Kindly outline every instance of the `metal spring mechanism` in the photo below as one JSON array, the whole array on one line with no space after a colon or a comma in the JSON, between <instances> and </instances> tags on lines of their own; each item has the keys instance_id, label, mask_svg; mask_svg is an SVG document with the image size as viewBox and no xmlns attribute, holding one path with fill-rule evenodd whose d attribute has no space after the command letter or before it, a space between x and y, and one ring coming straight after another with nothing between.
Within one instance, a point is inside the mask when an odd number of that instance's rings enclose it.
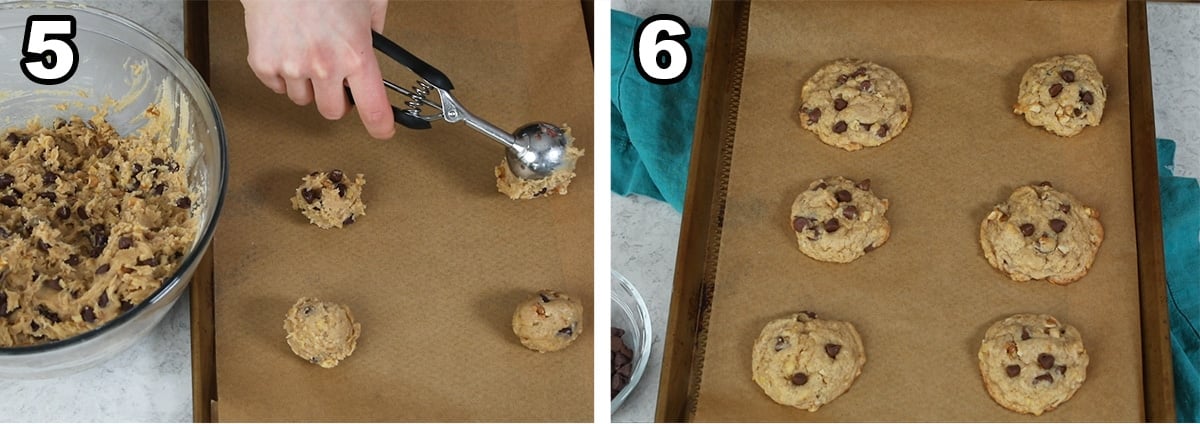
<instances>
[{"instance_id":1,"label":"metal spring mechanism","mask_svg":"<svg viewBox=\"0 0 1200 424\"><path fill-rule=\"evenodd\" d=\"M406 107L403 111L409 115L427 121L431 121L442 119L442 106L427 99L434 86L423 80L418 80L411 91L387 80L384 80L384 85L388 88L401 94L410 99L403 102ZM422 115L422 106L428 106L437 109L439 113L428 115Z\"/></svg>"}]
</instances>

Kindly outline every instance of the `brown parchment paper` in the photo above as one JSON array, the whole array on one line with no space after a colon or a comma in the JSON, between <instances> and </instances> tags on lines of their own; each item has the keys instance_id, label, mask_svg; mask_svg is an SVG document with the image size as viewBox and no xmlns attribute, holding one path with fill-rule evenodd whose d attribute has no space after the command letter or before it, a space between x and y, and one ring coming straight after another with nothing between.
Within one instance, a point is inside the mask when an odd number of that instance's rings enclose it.
<instances>
[{"instance_id":1,"label":"brown parchment paper","mask_svg":"<svg viewBox=\"0 0 1200 424\"><path fill-rule=\"evenodd\" d=\"M583 334L565 351L540 354L522 347L510 329L516 304L540 288L560 289L582 300L589 316L592 307L593 171L592 67L578 1L393 2L389 6L385 35L445 72L454 82L456 97L471 111L506 129L537 120L571 125L577 145L587 149L567 196L517 202L497 192L492 172L503 156L502 147L461 124L434 123L432 130L414 131L399 127L393 140L371 140L355 113L335 123L324 120L313 106L300 108L261 85L247 65L242 9L238 2L211 2L212 85L229 135L230 184L215 243L216 397L213 416L222 421L461 421L584 421L593 415L593 326L589 317ZM301 295L347 304L363 328L355 353L334 369L321 369L294 355L285 342L283 315ZM333 168L366 175L366 215L345 229L320 230L291 208L289 200L306 172ZM417 79L411 72L379 54L385 77L406 87Z\"/></svg>"},{"instance_id":2,"label":"brown parchment paper","mask_svg":"<svg viewBox=\"0 0 1200 424\"><path fill-rule=\"evenodd\" d=\"M1134 421L1142 419L1141 362L1130 148L1125 8L1121 1L1091 2L1023 1L993 2L783 2L753 1L714 294L694 419L701 421L1076 421ZM1043 282L1015 283L992 268L983 256L978 239L979 225L993 205L1006 199L1015 186L1048 180L1100 211L1106 237L1089 274L1067 288ZM976 354L986 328L999 319L1021 312L1049 313L1080 329L1091 359L1087 380L1072 400L1039 418L1008 411L994 403L983 388ZM825 318L853 321L864 339L867 361L861 375L846 394L814 413L774 404L750 378L753 342L766 322L798 310L816 311ZM826 62L843 57L862 57L892 68L906 81L912 93L913 115L903 134L883 146L849 153L823 144L797 122L801 84ZM789 221L791 201L814 179L835 175L871 180L876 193L891 200L892 239L877 250L850 264L819 263L799 253ZM1110 90L1103 123L1067 140L1030 126L1012 112L1021 75L1031 65L1052 55L1086 52L1095 58Z\"/></svg>"}]
</instances>

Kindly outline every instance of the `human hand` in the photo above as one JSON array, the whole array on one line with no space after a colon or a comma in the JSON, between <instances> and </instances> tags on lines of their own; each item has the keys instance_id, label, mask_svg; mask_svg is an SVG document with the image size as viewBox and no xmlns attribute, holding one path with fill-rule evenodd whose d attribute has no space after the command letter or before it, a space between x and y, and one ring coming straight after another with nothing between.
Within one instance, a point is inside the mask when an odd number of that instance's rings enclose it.
<instances>
[{"instance_id":1,"label":"human hand","mask_svg":"<svg viewBox=\"0 0 1200 424\"><path fill-rule=\"evenodd\" d=\"M371 31L382 32L388 0L242 0L249 48L248 62L257 77L269 88L279 94L286 94L295 103L303 106L315 101L320 114L331 121L342 118L350 107L344 86L349 86L362 122L372 137L383 139L393 137L395 130L391 107L386 95L378 62L374 54Z\"/></svg>"}]
</instances>

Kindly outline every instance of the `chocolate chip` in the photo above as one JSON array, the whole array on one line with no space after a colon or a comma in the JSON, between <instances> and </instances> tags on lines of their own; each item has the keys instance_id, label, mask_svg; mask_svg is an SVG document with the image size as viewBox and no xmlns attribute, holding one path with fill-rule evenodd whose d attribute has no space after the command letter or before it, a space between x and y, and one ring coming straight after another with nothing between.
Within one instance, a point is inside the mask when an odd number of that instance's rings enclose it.
<instances>
[{"instance_id":1,"label":"chocolate chip","mask_svg":"<svg viewBox=\"0 0 1200 424\"><path fill-rule=\"evenodd\" d=\"M15 177L13 175L6 173L2 173L0 176L0 190L4 190L9 188L15 181Z\"/></svg>"},{"instance_id":2,"label":"chocolate chip","mask_svg":"<svg viewBox=\"0 0 1200 424\"><path fill-rule=\"evenodd\" d=\"M869 253L875 250L876 250L877 247L875 245L871 244L869 245L867 245L864 249L864 253Z\"/></svg>"},{"instance_id":3,"label":"chocolate chip","mask_svg":"<svg viewBox=\"0 0 1200 424\"><path fill-rule=\"evenodd\" d=\"M89 217L84 205L80 205L76 210L77 216L82 220L87 220Z\"/></svg>"},{"instance_id":4,"label":"chocolate chip","mask_svg":"<svg viewBox=\"0 0 1200 424\"><path fill-rule=\"evenodd\" d=\"M192 204L190 198L185 196L177 199L175 203L177 207L184 209L189 209Z\"/></svg>"},{"instance_id":5,"label":"chocolate chip","mask_svg":"<svg viewBox=\"0 0 1200 424\"><path fill-rule=\"evenodd\" d=\"M775 352L778 352L788 347L789 345L788 340L783 337L777 337L774 349Z\"/></svg>"},{"instance_id":6,"label":"chocolate chip","mask_svg":"<svg viewBox=\"0 0 1200 424\"><path fill-rule=\"evenodd\" d=\"M1030 334L1026 328L1022 328L1021 336L1021 340L1027 340L1031 338Z\"/></svg>"},{"instance_id":7,"label":"chocolate chip","mask_svg":"<svg viewBox=\"0 0 1200 424\"><path fill-rule=\"evenodd\" d=\"M126 300L121 300L120 303L119 309L121 312L125 312L133 308L134 305L130 302Z\"/></svg>"},{"instance_id":8,"label":"chocolate chip","mask_svg":"<svg viewBox=\"0 0 1200 424\"><path fill-rule=\"evenodd\" d=\"M803 373L797 373L790 377L791 383L798 386L804 386L808 381L808 376Z\"/></svg>"},{"instance_id":9,"label":"chocolate chip","mask_svg":"<svg viewBox=\"0 0 1200 424\"><path fill-rule=\"evenodd\" d=\"M1042 369L1051 369L1054 365L1055 361L1055 357L1053 355L1046 353L1042 353L1038 355L1037 361L1039 365Z\"/></svg>"},{"instance_id":10,"label":"chocolate chip","mask_svg":"<svg viewBox=\"0 0 1200 424\"><path fill-rule=\"evenodd\" d=\"M816 123L821 119L822 113L819 108L814 108L808 112L808 125L812 125Z\"/></svg>"},{"instance_id":11,"label":"chocolate chip","mask_svg":"<svg viewBox=\"0 0 1200 424\"><path fill-rule=\"evenodd\" d=\"M827 233L834 233L840 228L840 224L837 218L832 218L824 224L824 228Z\"/></svg>"},{"instance_id":12,"label":"chocolate chip","mask_svg":"<svg viewBox=\"0 0 1200 424\"><path fill-rule=\"evenodd\" d=\"M91 323L97 319L93 310L90 306L84 306L81 310L80 314L82 319L86 322Z\"/></svg>"},{"instance_id":13,"label":"chocolate chip","mask_svg":"<svg viewBox=\"0 0 1200 424\"><path fill-rule=\"evenodd\" d=\"M8 133L6 137L6 141L13 144L18 144L19 140L15 133Z\"/></svg>"},{"instance_id":14,"label":"chocolate chip","mask_svg":"<svg viewBox=\"0 0 1200 424\"><path fill-rule=\"evenodd\" d=\"M38 313L54 324L60 323L61 319L58 314L52 311L44 305L39 305L37 309L38 309Z\"/></svg>"},{"instance_id":15,"label":"chocolate chip","mask_svg":"<svg viewBox=\"0 0 1200 424\"><path fill-rule=\"evenodd\" d=\"M879 137L886 137L891 127L887 124L882 124L878 130L876 131L876 135Z\"/></svg>"},{"instance_id":16,"label":"chocolate chip","mask_svg":"<svg viewBox=\"0 0 1200 424\"><path fill-rule=\"evenodd\" d=\"M1051 229L1057 233L1061 233L1066 227L1066 222L1060 219L1055 218L1050 220L1049 223Z\"/></svg>"},{"instance_id":17,"label":"chocolate chip","mask_svg":"<svg viewBox=\"0 0 1200 424\"><path fill-rule=\"evenodd\" d=\"M50 185L55 183L59 176L55 173L50 171L46 171L42 177L43 185Z\"/></svg>"},{"instance_id":18,"label":"chocolate chip","mask_svg":"<svg viewBox=\"0 0 1200 424\"><path fill-rule=\"evenodd\" d=\"M64 263L70 266L74 267L79 265L81 260L79 256L75 254L71 254L64 262Z\"/></svg>"},{"instance_id":19,"label":"chocolate chip","mask_svg":"<svg viewBox=\"0 0 1200 424\"><path fill-rule=\"evenodd\" d=\"M558 334L564 336L569 337L573 335L573 328L571 327L564 327L558 331Z\"/></svg>"},{"instance_id":20,"label":"chocolate chip","mask_svg":"<svg viewBox=\"0 0 1200 424\"><path fill-rule=\"evenodd\" d=\"M865 179L855 184L855 187L861 190L865 191L869 191L871 186L871 180L869 179Z\"/></svg>"},{"instance_id":21,"label":"chocolate chip","mask_svg":"<svg viewBox=\"0 0 1200 424\"><path fill-rule=\"evenodd\" d=\"M1048 383L1053 383L1053 377L1048 373L1046 373L1035 377L1034 382L1040 381L1044 381Z\"/></svg>"},{"instance_id":22,"label":"chocolate chip","mask_svg":"<svg viewBox=\"0 0 1200 424\"><path fill-rule=\"evenodd\" d=\"M56 215L60 220L65 220L69 218L71 214L70 208L66 206L60 206L56 211Z\"/></svg>"},{"instance_id":23,"label":"chocolate chip","mask_svg":"<svg viewBox=\"0 0 1200 424\"><path fill-rule=\"evenodd\" d=\"M1049 93L1052 98L1058 96L1061 92L1063 88L1062 84L1056 83L1049 88Z\"/></svg>"},{"instance_id":24,"label":"chocolate chip","mask_svg":"<svg viewBox=\"0 0 1200 424\"><path fill-rule=\"evenodd\" d=\"M30 324L31 331L36 332L40 329L40 325L36 322L31 321Z\"/></svg>"},{"instance_id":25,"label":"chocolate chip","mask_svg":"<svg viewBox=\"0 0 1200 424\"><path fill-rule=\"evenodd\" d=\"M48 252L51 247L48 243L43 240L38 240L36 241L36 245L38 249L43 251L44 252Z\"/></svg>"},{"instance_id":26,"label":"chocolate chip","mask_svg":"<svg viewBox=\"0 0 1200 424\"><path fill-rule=\"evenodd\" d=\"M8 315L10 311L8 311L7 307L7 303L8 297L6 292L0 290L0 317Z\"/></svg>"},{"instance_id":27,"label":"chocolate chip","mask_svg":"<svg viewBox=\"0 0 1200 424\"><path fill-rule=\"evenodd\" d=\"M907 106L902 104L902 105L899 106L900 111L903 112L907 112Z\"/></svg>"},{"instance_id":28,"label":"chocolate chip","mask_svg":"<svg viewBox=\"0 0 1200 424\"><path fill-rule=\"evenodd\" d=\"M839 202L849 202L852 200L852 196L850 192L846 190L839 190L834 193L835 199Z\"/></svg>"},{"instance_id":29,"label":"chocolate chip","mask_svg":"<svg viewBox=\"0 0 1200 424\"><path fill-rule=\"evenodd\" d=\"M833 127L832 129L834 133L839 133L837 134L844 133L848 128L848 124L844 121L838 121Z\"/></svg>"},{"instance_id":30,"label":"chocolate chip","mask_svg":"<svg viewBox=\"0 0 1200 424\"><path fill-rule=\"evenodd\" d=\"M843 99L839 98L834 100L834 107L836 111L840 111L844 109L848 106L848 102Z\"/></svg>"},{"instance_id":31,"label":"chocolate chip","mask_svg":"<svg viewBox=\"0 0 1200 424\"><path fill-rule=\"evenodd\" d=\"M856 77L861 76L866 74L867 70L865 67L864 67L859 66L854 72L850 74L850 77Z\"/></svg>"},{"instance_id":32,"label":"chocolate chip","mask_svg":"<svg viewBox=\"0 0 1200 424\"><path fill-rule=\"evenodd\" d=\"M844 208L842 213L844 217L850 220L854 220L858 217L858 213L857 208L853 205L849 205Z\"/></svg>"},{"instance_id":33,"label":"chocolate chip","mask_svg":"<svg viewBox=\"0 0 1200 424\"><path fill-rule=\"evenodd\" d=\"M162 195L165 191L166 187L166 183L160 183L158 184L157 184L153 187L152 192L155 195Z\"/></svg>"},{"instance_id":34,"label":"chocolate chip","mask_svg":"<svg viewBox=\"0 0 1200 424\"><path fill-rule=\"evenodd\" d=\"M124 236L118 239L118 248L123 250L128 248L132 246L133 242L132 237L128 236Z\"/></svg>"},{"instance_id":35,"label":"chocolate chip","mask_svg":"<svg viewBox=\"0 0 1200 424\"><path fill-rule=\"evenodd\" d=\"M105 157L113 151L114 149L113 147L109 145L105 145L100 148L98 152L101 158Z\"/></svg>"},{"instance_id":36,"label":"chocolate chip","mask_svg":"<svg viewBox=\"0 0 1200 424\"><path fill-rule=\"evenodd\" d=\"M803 217L795 217L792 222L793 228L796 232L803 232L811 223L810 219Z\"/></svg>"},{"instance_id":37,"label":"chocolate chip","mask_svg":"<svg viewBox=\"0 0 1200 424\"><path fill-rule=\"evenodd\" d=\"M870 131L871 127L875 124L871 123L860 123L861 128L862 126L863 131Z\"/></svg>"},{"instance_id":38,"label":"chocolate chip","mask_svg":"<svg viewBox=\"0 0 1200 424\"><path fill-rule=\"evenodd\" d=\"M813 186L813 190L822 190L827 188L829 186L824 182L822 181L814 187Z\"/></svg>"},{"instance_id":39,"label":"chocolate chip","mask_svg":"<svg viewBox=\"0 0 1200 424\"><path fill-rule=\"evenodd\" d=\"M824 346L825 351L827 355L831 358L836 359L837 355L839 354L842 347L841 345L829 343Z\"/></svg>"},{"instance_id":40,"label":"chocolate chip","mask_svg":"<svg viewBox=\"0 0 1200 424\"><path fill-rule=\"evenodd\" d=\"M1055 368L1059 371L1060 374L1064 374L1065 375L1067 369L1066 365L1059 365Z\"/></svg>"},{"instance_id":41,"label":"chocolate chip","mask_svg":"<svg viewBox=\"0 0 1200 424\"><path fill-rule=\"evenodd\" d=\"M349 225L355 223L355 220L354 215L350 215L341 223L344 225Z\"/></svg>"},{"instance_id":42,"label":"chocolate chip","mask_svg":"<svg viewBox=\"0 0 1200 424\"><path fill-rule=\"evenodd\" d=\"M132 165L132 175L134 178L143 171L144 167L140 164L136 163Z\"/></svg>"},{"instance_id":43,"label":"chocolate chip","mask_svg":"<svg viewBox=\"0 0 1200 424\"><path fill-rule=\"evenodd\" d=\"M136 265L141 266L148 266L153 267L159 265L159 261L156 256L151 256L150 258L143 260L139 259L136 263Z\"/></svg>"},{"instance_id":44,"label":"chocolate chip","mask_svg":"<svg viewBox=\"0 0 1200 424\"><path fill-rule=\"evenodd\" d=\"M552 300L543 293L539 293L538 295L543 303L547 303L551 301Z\"/></svg>"},{"instance_id":45,"label":"chocolate chip","mask_svg":"<svg viewBox=\"0 0 1200 424\"><path fill-rule=\"evenodd\" d=\"M106 291L100 295L100 296L97 303L98 307L103 308L107 306L109 302L109 297Z\"/></svg>"},{"instance_id":46,"label":"chocolate chip","mask_svg":"<svg viewBox=\"0 0 1200 424\"><path fill-rule=\"evenodd\" d=\"M801 311L800 314L802 314L806 316L811 319L816 319L818 315L814 312L806 311Z\"/></svg>"},{"instance_id":47,"label":"chocolate chip","mask_svg":"<svg viewBox=\"0 0 1200 424\"><path fill-rule=\"evenodd\" d=\"M1083 112L1081 109L1077 108L1076 107L1073 111L1073 113L1075 117L1079 117L1081 116Z\"/></svg>"},{"instance_id":48,"label":"chocolate chip","mask_svg":"<svg viewBox=\"0 0 1200 424\"><path fill-rule=\"evenodd\" d=\"M340 197L344 198L346 193L347 187L345 184L340 183L336 185L336 187L339 193L339 197Z\"/></svg>"},{"instance_id":49,"label":"chocolate chip","mask_svg":"<svg viewBox=\"0 0 1200 424\"><path fill-rule=\"evenodd\" d=\"M56 277L54 278L43 281L43 286L50 289L55 290L62 290L63 288L61 285L61 277Z\"/></svg>"},{"instance_id":50,"label":"chocolate chip","mask_svg":"<svg viewBox=\"0 0 1200 424\"><path fill-rule=\"evenodd\" d=\"M335 183L340 183L343 179L344 175L342 170L337 169L333 169L335 170L330 171L327 177L331 182Z\"/></svg>"},{"instance_id":51,"label":"chocolate chip","mask_svg":"<svg viewBox=\"0 0 1200 424\"><path fill-rule=\"evenodd\" d=\"M621 329L622 328L611 327L611 336L616 337L621 337L625 334L625 330Z\"/></svg>"},{"instance_id":52,"label":"chocolate chip","mask_svg":"<svg viewBox=\"0 0 1200 424\"><path fill-rule=\"evenodd\" d=\"M859 90L864 91L870 90L871 86L872 85L870 79L862 81L859 85Z\"/></svg>"},{"instance_id":53,"label":"chocolate chip","mask_svg":"<svg viewBox=\"0 0 1200 424\"><path fill-rule=\"evenodd\" d=\"M18 201L16 197L11 195L6 195L1 197L0 198L0 204L11 207L14 207L18 205Z\"/></svg>"},{"instance_id":54,"label":"chocolate chip","mask_svg":"<svg viewBox=\"0 0 1200 424\"><path fill-rule=\"evenodd\" d=\"M167 165L170 172L175 172L179 170L180 168L180 164L173 160L167 163Z\"/></svg>"},{"instance_id":55,"label":"chocolate chip","mask_svg":"<svg viewBox=\"0 0 1200 424\"><path fill-rule=\"evenodd\" d=\"M838 77L837 81L839 85L842 85L846 83L849 79L849 75L843 74Z\"/></svg>"},{"instance_id":56,"label":"chocolate chip","mask_svg":"<svg viewBox=\"0 0 1200 424\"><path fill-rule=\"evenodd\" d=\"M95 273L97 275L102 275L106 273L110 270L110 264L102 264L96 268Z\"/></svg>"},{"instance_id":57,"label":"chocolate chip","mask_svg":"<svg viewBox=\"0 0 1200 424\"><path fill-rule=\"evenodd\" d=\"M535 192L534 197L539 197L546 194L548 191L548 187L544 187L536 193Z\"/></svg>"},{"instance_id":58,"label":"chocolate chip","mask_svg":"<svg viewBox=\"0 0 1200 424\"><path fill-rule=\"evenodd\" d=\"M1085 91L1080 94L1080 101L1089 105L1093 105L1094 101L1093 94L1090 92Z\"/></svg>"},{"instance_id":59,"label":"chocolate chip","mask_svg":"<svg viewBox=\"0 0 1200 424\"><path fill-rule=\"evenodd\" d=\"M316 200L320 199L321 196L319 191L311 190L307 188L301 189L301 194L302 198L307 202L305 203L312 204Z\"/></svg>"},{"instance_id":60,"label":"chocolate chip","mask_svg":"<svg viewBox=\"0 0 1200 424\"><path fill-rule=\"evenodd\" d=\"M1063 203L1065 204L1060 204L1059 210L1064 213L1070 213L1071 209L1071 204L1067 204Z\"/></svg>"},{"instance_id":61,"label":"chocolate chip","mask_svg":"<svg viewBox=\"0 0 1200 424\"><path fill-rule=\"evenodd\" d=\"M161 158L155 157L151 159L151 163L156 166L161 166L165 164L165 160Z\"/></svg>"},{"instance_id":62,"label":"chocolate chip","mask_svg":"<svg viewBox=\"0 0 1200 424\"><path fill-rule=\"evenodd\" d=\"M1013 378L1019 376L1021 369L1020 365L1008 365L1006 368L1006 372L1009 378Z\"/></svg>"},{"instance_id":63,"label":"chocolate chip","mask_svg":"<svg viewBox=\"0 0 1200 424\"><path fill-rule=\"evenodd\" d=\"M95 251L94 255L98 257L98 252L103 250L106 246L108 241L109 235L107 228L101 224L96 224L89 229L92 236L91 240Z\"/></svg>"},{"instance_id":64,"label":"chocolate chip","mask_svg":"<svg viewBox=\"0 0 1200 424\"><path fill-rule=\"evenodd\" d=\"M1025 223L1020 226L1020 229L1023 235L1027 237L1033 235L1035 229L1034 225L1029 223Z\"/></svg>"},{"instance_id":65,"label":"chocolate chip","mask_svg":"<svg viewBox=\"0 0 1200 424\"><path fill-rule=\"evenodd\" d=\"M1060 77L1065 81L1069 83L1070 82L1074 82L1075 80L1075 75L1073 71L1069 70L1064 70L1060 72Z\"/></svg>"},{"instance_id":66,"label":"chocolate chip","mask_svg":"<svg viewBox=\"0 0 1200 424\"><path fill-rule=\"evenodd\" d=\"M47 200L51 202L55 202L57 197L56 193L52 192L42 192L37 194L37 197L46 199Z\"/></svg>"}]
</instances>

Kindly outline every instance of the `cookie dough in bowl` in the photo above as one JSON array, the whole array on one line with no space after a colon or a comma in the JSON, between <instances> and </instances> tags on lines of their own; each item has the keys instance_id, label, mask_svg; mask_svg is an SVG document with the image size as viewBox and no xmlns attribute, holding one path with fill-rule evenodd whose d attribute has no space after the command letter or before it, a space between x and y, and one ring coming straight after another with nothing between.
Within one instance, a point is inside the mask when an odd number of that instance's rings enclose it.
<instances>
[{"instance_id":1,"label":"cookie dough in bowl","mask_svg":"<svg viewBox=\"0 0 1200 424\"><path fill-rule=\"evenodd\" d=\"M577 339L583 331L582 322L584 315L582 304L564 293L551 290L543 290L518 305L512 319L512 328L514 333L525 347L538 352L550 352L564 349Z\"/></svg>"}]
</instances>

